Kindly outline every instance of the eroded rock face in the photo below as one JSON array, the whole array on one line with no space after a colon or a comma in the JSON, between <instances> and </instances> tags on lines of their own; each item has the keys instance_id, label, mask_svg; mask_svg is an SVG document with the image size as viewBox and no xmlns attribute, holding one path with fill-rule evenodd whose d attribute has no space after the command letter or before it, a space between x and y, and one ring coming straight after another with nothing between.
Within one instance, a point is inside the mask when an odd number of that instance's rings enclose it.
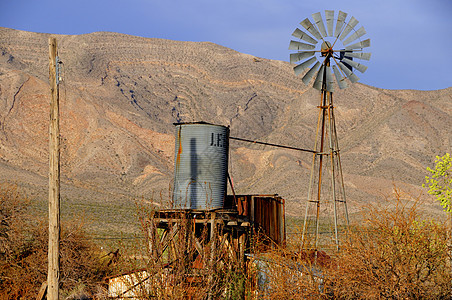
<instances>
[{"instance_id":1,"label":"eroded rock face","mask_svg":"<svg viewBox=\"0 0 452 300\"><path fill-rule=\"evenodd\" d=\"M62 180L68 197L86 196L87 201L125 199L142 195L148 197L154 192L169 189L173 176L174 138L174 122L204 121L229 126L233 136L310 149L313 145L320 97L318 91L306 86L294 75L290 63L257 58L211 43L197 43L144 38L105 32L76 36L57 35L59 55L63 63L63 82L60 86L62 157ZM420 190L426 167L433 165L434 157L451 150L452 112L451 108L452 88L435 91L383 90L361 84L355 84L347 89L335 91L336 117L346 188L351 210L359 210L362 204L390 191L393 183L409 190ZM48 83L48 35L0 28L0 158L1 180L15 180L37 190L44 191L48 169L48 126L50 93ZM231 141L231 172L238 193L278 193L287 199L287 214L298 214L301 201L307 194L311 154Z\"/></svg>"}]
</instances>

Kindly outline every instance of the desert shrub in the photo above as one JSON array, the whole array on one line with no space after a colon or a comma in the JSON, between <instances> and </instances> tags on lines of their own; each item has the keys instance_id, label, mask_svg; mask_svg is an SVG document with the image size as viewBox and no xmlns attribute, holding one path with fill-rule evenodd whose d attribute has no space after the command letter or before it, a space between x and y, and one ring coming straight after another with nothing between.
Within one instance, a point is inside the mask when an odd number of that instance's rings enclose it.
<instances>
[{"instance_id":1,"label":"desert shrub","mask_svg":"<svg viewBox=\"0 0 452 300\"><path fill-rule=\"evenodd\" d=\"M352 228L348 238L344 240L341 249L336 256L331 268L325 270L325 280L326 292L338 299L445 299L450 297L451 286L450 259L448 250L447 229L445 224L432 220L422 219L418 212L419 199L404 199L400 192L396 190L393 198L386 202L387 206L369 207L366 213L365 223Z\"/></svg>"},{"instance_id":2,"label":"desert shrub","mask_svg":"<svg viewBox=\"0 0 452 300\"><path fill-rule=\"evenodd\" d=\"M20 193L16 185L3 184L0 188L0 216L1 220L0 235L0 299L30 299L35 298L42 283L47 280L47 263L48 231L46 218L41 219L28 213L28 208L30 200ZM107 264L102 262L100 258L101 254L89 240L81 224L73 222L74 223L62 223L60 254L60 286L62 290L68 292L81 285L85 285L87 292L94 291L95 287L109 271Z\"/></svg>"},{"instance_id":3,"label":"desert shrub","mask_svg":"<svg viewBox=\"0 0 452 300\"><path fill-rule=\"evenodd\" d=\"M449 153L446 153L443 157L436 156L435 162L435 166L433 169L428 166L427 170L432 175L424 177L426 182L423 187L429 187L428 193L435 196L437 201L439 201L445 212L452 212L452 175L452 159Z\"/></svg>"},{"instance_id":4,"label":"desert shrub","mask_svg":"<svg viewBox=\"0 0 452 300\"><path fill-rule=\"evenodd\" d=\"M313 251L309 243L302 244L299 240L292 241L293 244L301 245L301 248L280 248L264 255L257 256L256 276L264 274L265 282L263 290L259 291L259 297L263 299L430 299L449 299L451 290L450 255L449 257L447 227L444 223L422 218L419 212L420 200L402 196L401 192L396 190L393 196L381 202L376 206L369 206L363 213L363 217L358 224L351 225L347 236L341 240L339 251L332 251L327 254L321 251Z\"/></svg>"},{"instance_id":5,"label":"desert shrub","mask_svg":"<svg viewBox=\"0 0 452 300\"><path fill-rule=\"evenodd\" d=\"M167 233L171 239L161 237L150 221L155 211L141 217L143 232L147 238L136 249L142 252L125 256L128 260L125 265L127 270L142 270L147 285L140 293L143 298L176 299L188 298L197 299L242 299L246 296L250 299L430 299L445 299L450 297L451 286L450 257L448 247L448 229L444 223L424 218L420 213L421 200L403 196L400 191L395 190L394 194L376 205L367 207L363 212L363 217L351 226L340 242L340 249L326 253L319 250L315 251L309 241L292 240L280 247L266 248L265 253L259 253L259 240L254 237L251 249L255 250L249 257L246 270L233 259L228 248L224 246L225 240L209 241L207 231L196 233L201 245L196 245L190 225L194 222L181 214L177 236L169 227ZM213 261L210 250L212 246L217 249ZM131 288L137 281L132 280L127 283ZM224 233L219 231L217 236L221 237ZM149 235L151 231L158 234Z\"/></svg>"},{"instance_id":6,"label":"desert shrub","mask_svg":"<svg viewBox=\"0 0 452 300\"><path fill-rule=\"evenodd\" d=\"M301 235L302 231L298 230L299 234L291 236L284 245L278 245L274 244L272 248L268 248L263 252L259 252L249 255L251 258L247 269L249 283L252 287L254 299L325 299L327 296L324 291L324 279L325 271L329 268L332 258L325 252L320 250L314 251L313 241L307 239L301 240ZM266 237L261 237L255 241L259 245L261 239Z\"/></svg>"}]
</instances>

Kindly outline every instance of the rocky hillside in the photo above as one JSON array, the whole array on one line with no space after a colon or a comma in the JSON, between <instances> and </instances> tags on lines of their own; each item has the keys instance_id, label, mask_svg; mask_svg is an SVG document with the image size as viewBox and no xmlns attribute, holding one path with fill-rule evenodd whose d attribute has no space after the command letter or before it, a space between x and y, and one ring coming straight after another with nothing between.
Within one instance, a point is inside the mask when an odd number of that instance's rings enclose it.
<instances>
[{"instance_id":1,"label":"rocky hillside","mask_svg":"<svg viewBox=\"0 0 452 300\"><path fill-rule=\"evenodd\" d=\"M293 74L292 67L288 62L269 60L248 55L211 43L184 42L144 38L108 32L97 32L78 36L57 36L59 56L63 63L63 82L60 86L62 153L62 197L68 199L79 199L84 203L122 203L136 197L166 197L173 180L174 122L203 121L230 126L232 136L309 149L313 147L319 97L318 91L306 86ZM346 89L335 92L336 116L349 209L355 211L370 201L376 201L391 191L393 184L413 193L420 193L426 166L433 166L434 157L452 149L452 88L434 91L384 90L358 83ZM38 198L46 198L48 163L48 124L50 95L48 81L48 35L0 28L0 179L18 182ZM307 191L311 154L231 141L231 171L238 193L278 193L287 200L286 214L298 215Z\"/></svg>"}]
</instances>

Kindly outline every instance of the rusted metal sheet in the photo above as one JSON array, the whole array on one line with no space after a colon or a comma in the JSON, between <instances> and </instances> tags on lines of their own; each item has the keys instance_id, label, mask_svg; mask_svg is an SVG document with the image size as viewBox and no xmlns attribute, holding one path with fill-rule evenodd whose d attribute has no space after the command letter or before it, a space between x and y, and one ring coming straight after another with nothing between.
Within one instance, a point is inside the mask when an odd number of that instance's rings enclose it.
<instances>
[{"instance_id":1,"label":"rusted metal sheet","mask_svg":"<svg viewBox=\"0 0 452 300\"><path fill-rule=\"evenodd\" d=\"M277 244L282 245L285 241L285 204L284 199L277 195L236 195L238 216L247 217L253 225L255 230L264 234Z\"/></svg>"}]
</instances>

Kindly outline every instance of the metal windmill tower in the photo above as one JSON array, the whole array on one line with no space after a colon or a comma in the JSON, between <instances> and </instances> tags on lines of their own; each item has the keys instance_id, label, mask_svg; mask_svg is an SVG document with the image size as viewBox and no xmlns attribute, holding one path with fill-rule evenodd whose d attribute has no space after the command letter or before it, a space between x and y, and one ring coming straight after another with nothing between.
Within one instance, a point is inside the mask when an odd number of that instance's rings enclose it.
<instances>
[{"instance_id":1,"label":"metal windmill tower","mask_svg":"<svg viewBox=\"0 0 452 300\"><path fill-rule=\"evenodd\" d=\"M296 28L292 35L300 40L290 40L289 50L297 50L290 54L290 63L299 63L294 69L296 75L304 74L302 81L307 85L311 82L312 78L316 75L313 87L320 91L320 98L318 119L316 131L310 179L303 230L302 241L308 242L316 249L333 244L339 250L339 235L347 230L349 222L336 128L333 101L334 79L333 74L340 89L347 88L346 77L352 84L360 80L354 71L365 72L367 67L355 60L370 60L371 53L364 53L363 49L370 46L370 39L360 40L367 33L362 26L355 31L358 21L353 17L347 20L347 13L340 11L336 17L333 10L325 10L326 29L325 23L320 12L312 14L313 22L306 18L300 23L306 31ZM334 24L336 25L333 33Z\"/></svg>"}]
</instances>

